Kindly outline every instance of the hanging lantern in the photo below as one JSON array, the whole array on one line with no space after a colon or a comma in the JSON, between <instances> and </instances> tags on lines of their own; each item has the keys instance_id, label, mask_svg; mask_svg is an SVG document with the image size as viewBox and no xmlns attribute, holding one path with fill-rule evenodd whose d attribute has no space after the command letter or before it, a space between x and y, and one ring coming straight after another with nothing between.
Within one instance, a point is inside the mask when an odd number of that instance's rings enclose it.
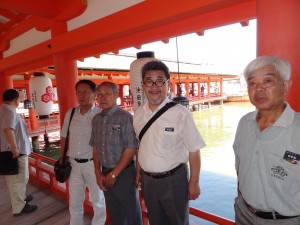
<instances>
[{"instance_id":1,"label":"hanging lantern","mask_svg":"<svg viewBox=\"0 0 300 225\"><path fill-rule=\"evenodd\" d=\"M25 100L24 101L24 109L32 109L32 104L31 100L27 99Z\"/></svg>"},{"instance_id":2,"label":"hanging lantern","mask_svg":"<svg viewBox=\"0 0 300 225\"><path fill-rule=\"evenodd\" d=\"M146 52L141 52L137 53L137 59L132 62L130 66L130 88L133 98L133 111L135 112L136 110L144 101L145 96L143 91L142 84L142 77L141 70L144 65L145 64L150 61L155 60L154 56L154 52L148 51L144 51Z\"/></svg>"},{"instance_id":3,"label":"hanging lantern","mask_svg":"<svg viewBox=\"0 0 300 225\"><path fill-rule=\"evenodd\" d=\"M53 91L51 79L45 75L46 74L40 72L36 72L32 78L30 80L29 85L31 92L32 102L35 112L39 117L39 119L42 119L49 118L49 116L52 112L53 106L52 98L53 100Z\"/></svg>"}]
</instances>

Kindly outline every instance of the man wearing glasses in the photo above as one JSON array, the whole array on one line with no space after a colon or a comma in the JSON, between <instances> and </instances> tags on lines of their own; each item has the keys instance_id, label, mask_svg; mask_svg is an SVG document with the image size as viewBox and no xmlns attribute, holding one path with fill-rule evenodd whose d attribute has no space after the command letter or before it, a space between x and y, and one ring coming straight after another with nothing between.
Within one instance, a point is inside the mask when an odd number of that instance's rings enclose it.
<instances>
[{"instance_id":1,"label":"man wearing glasses","mask_svg":"<svg viewBox=\"0 0 300 225\"><path fill-rule=\"evenodd\" d=\"M161 225L188 225L189 221L188 217L189 213L189 200L195 200L200 194L199 180L200 170L200 150L205 144L196 126L191 112L181 105L176 105L169 109L154 122L145 133L139 144L138 157L136 184L137 185L141 182L142 192L147 206L150 224ZM137 137L150 118L154 116L164 105L170 101L168 97L169 83L170 76L168 67L160 61L155 60L147 63L143 66L142 71L143 88L146 96L146 101L137 110L134 115L133 122ZM189 174L187 164L189 161Z\"/></svg>"}]
</instances>

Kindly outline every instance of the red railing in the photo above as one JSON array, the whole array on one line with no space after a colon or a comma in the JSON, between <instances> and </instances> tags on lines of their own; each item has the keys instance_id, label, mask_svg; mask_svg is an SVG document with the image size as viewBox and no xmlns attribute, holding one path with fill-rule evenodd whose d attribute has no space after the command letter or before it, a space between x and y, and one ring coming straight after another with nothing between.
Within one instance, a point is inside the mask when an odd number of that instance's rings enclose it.
<instances>
[{"instance_id":1,"label":"red railing","mask_svg":"<svg viewBox=\"0 0 300 225\"><path fill-rule=\"evenodd\" d=\"M57 182L54 172L53 167L55 160L48 157L43 156L36 153L32 153L29 158L29 167L30 181L42 187L50 190L61 197L65 199L67 203L69 198L68 188L69 182L61 183ZM190 214L199 218L221 225L235 225L234 221L229 220L225 218L200 210L196 208L190 207ZM148 216L146 206L143 197L140 191L140 201L142 212L143 221L143 225L149 225ZM86 189L86 192L84 206L84 210L92 214L93 212L92 204L89 198L88 189ZM107 221L109 225L110 220L108 216Z\"/></svg>"}]
</instances>

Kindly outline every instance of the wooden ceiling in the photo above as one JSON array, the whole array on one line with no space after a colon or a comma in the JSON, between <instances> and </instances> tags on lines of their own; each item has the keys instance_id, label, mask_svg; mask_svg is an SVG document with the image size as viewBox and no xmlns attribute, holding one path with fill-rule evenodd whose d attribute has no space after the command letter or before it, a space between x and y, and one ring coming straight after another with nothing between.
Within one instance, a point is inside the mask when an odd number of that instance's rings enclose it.
<instances>
[{"instance_id":1,"label":"wooden ceiling","mask_svg":"<svg viewBox=\"0 0 300 225\"><path fill-rule=\"evenodd\" d=\"M61 54L70 59L80 60L86 57L94 56L99 57L102 53L112 52L117 53L121 49L131 47L139 48L143 44L160 40L166 42L172 37L190 33L204 34L205 30L238 22L244 25L256 16L256 0L193 0L189 1L175 0L148 0L144 1L134 0L128 0L132 5L91 22L84 23L78 28L70 30L67 23L72 19L77 18L90 7L95 7L96 2L106 2L109 7L114 7L119 1L111 0L25 0L0 0L0 54L0 75L10 75L53 65L53 55ZM7 54L14 46L14 40L33 28L40 32L50 32L51 36L49 39L25 49ZM98 10L105 11L105 7Z\"/></svg>"}]
</instances>

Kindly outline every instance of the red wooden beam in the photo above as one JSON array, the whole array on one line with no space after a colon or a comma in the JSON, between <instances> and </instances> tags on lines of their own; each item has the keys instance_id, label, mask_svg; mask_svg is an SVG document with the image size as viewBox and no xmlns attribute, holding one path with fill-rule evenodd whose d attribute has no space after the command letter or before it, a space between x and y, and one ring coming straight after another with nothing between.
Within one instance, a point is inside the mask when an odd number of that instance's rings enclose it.
<instances>
[{"instance_id":1,"label":"red wooden beam","mask_svg":"<svg viewBox=\"0 0 300 225\"><path fill-rule=\"evenodd\" d=\"M53 61L53 54L67 51L70 59L75 59L103 53L164 39L179 35L190 33L196 31L203 30L228 24L255 18L255 0L243 1L188 1L182 4L182 1L164 0L166 1L153 0L149 0L112 15L51 39L47 41L9 57L3 59L0 65L0 71L5 71L4 74L11 74L22 71L28 68L37 68L46 66L51 64L43 64L43 62ZM104 33L99 27L110 27ZM229 7L223 8L224 2L231 3ZM210 11L209 4L215 7L215 11ZM233 2L245 2L240 4L231 6ZM142 11L144 16L140 16ZM172 6L170 10L164 10L170 8Z\"/></svg>"}]
</instances>

